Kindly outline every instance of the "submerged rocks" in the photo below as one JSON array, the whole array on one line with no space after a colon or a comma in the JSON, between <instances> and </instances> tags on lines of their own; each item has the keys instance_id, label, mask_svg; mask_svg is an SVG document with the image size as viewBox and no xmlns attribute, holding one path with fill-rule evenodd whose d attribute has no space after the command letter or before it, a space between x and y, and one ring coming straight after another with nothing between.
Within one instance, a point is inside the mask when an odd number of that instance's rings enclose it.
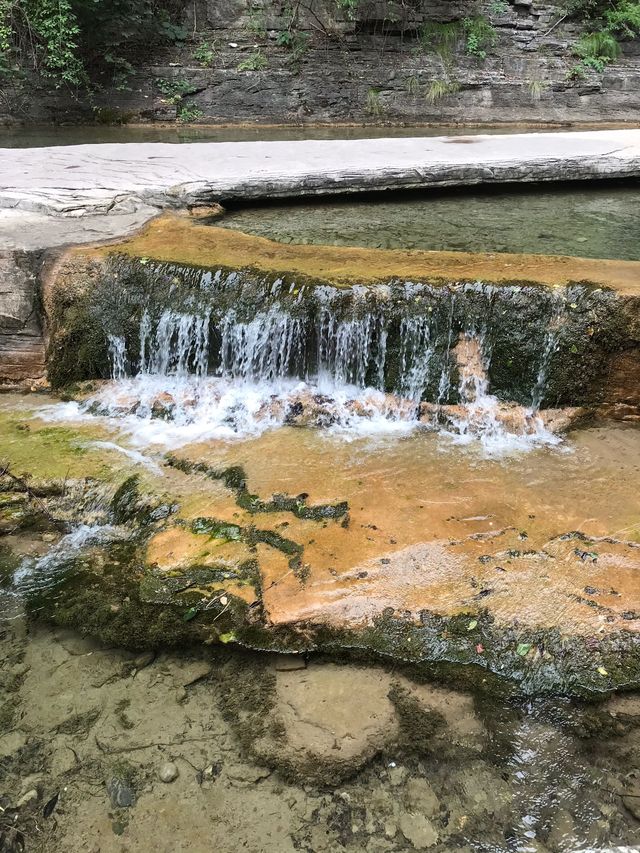
<instances>
[{"instance_id":1,"label":"submerged rocks","mask_svg":"<svg viewBox=\"0 0 640 853\"><path fill-rule=\"evenodd\" d=\"M132 785L130 772L118 770L109 778L106 783L107 792L113 808L128 808L135 805L136 798L135 791Z\"/></svg>"},{"instance_id":2,"label":"submerged rocks","mask_svg":"<svg viewBox=\"0 0 640 853\"><path fill-rule=\"evenodd\" d=\"M404 812L400 818L399 824L399 828L403 836L412 846L415 850L426 850L433 846L438 842L439 836L437 831L433 824L424 814L413 812Z\"/></svg>"},{"instance_id":3,"label":"submerged rocks","mask_svg":"<svg viewBox=\"0 0 640 853\"><path fill-rule=\"evenodd\" d=\"M350 776L379 754L405 748L434 755L471 754L482 749L485 742L484 728L475 713L470 697L442 688L418 685L381 670L373 670L351 665L312 664L301 670L280 670L275 661L267 714L257 723L258 710L244 709L242 729L252 754L261 761L278 768L289 776L323 784L330 781L334 784ZM440 806L437 798L425 780L416 780L406 794L406 812L423 814L430 818L437 816ZM406 771L392 762L388 770L391 783L397 774L399 784L405 780ZM416 698L419 714L398 700L399 691ZM429 832L427 825L418 825L408 819L407 824L425 842ZM426 718L431 734L426 740L423 736Z\"/></svg>"},{"instance_id":4,"label":"submerged rocks","mask_svg":"<svg viewBox=\"0 0 640 853\"><path fill-rule=\"evenodd\" d=\"M152 418L170 419L172 416L176 408L176 402L171 394L163 392L152 401L150 408Z\"/></svg>"},{"instance_id":5,"label":"submerged rocks","mask_svg":"<svg viewBox=\"0 0 640 853\"><path fill-rule=\"evenodd\" d=\"M269 729L277 734L268 733L253 743L252 749L257 757L312 779L338 780L350 775L395 738L397 724L393 706L388 697L390 682L386 673L350 667L311 665L306 670L276 671L275 688Z\"/></svg>"},{"instance_id":6,"label":"submerged rocks","mask_svg":"<svg viewBox=\"0 0 640 853\"><path fill-rule=\"evenodd\" d=\"M178 778L179 772L177 765L172 762L164 762L159 769L158 774L161 781L166 784L170 784Z\"/></svg>"}]
</instances>

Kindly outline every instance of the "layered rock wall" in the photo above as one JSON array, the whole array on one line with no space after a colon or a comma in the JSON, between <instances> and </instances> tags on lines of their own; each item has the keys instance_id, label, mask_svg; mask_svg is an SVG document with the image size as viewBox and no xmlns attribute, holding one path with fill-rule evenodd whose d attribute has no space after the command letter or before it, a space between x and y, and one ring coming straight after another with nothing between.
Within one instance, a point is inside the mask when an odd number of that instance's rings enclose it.
<instances>
[{"instance_id":1,"label":"layered rock wall","mask_svg":"<svg viewBox=\"0 0 640 853\"><path fill-rule=\"evenodd\" d=\"M38 286L36 276L32 269L33 257L21 252L2 252L0 256L0 384L17 384L39 379L43 376L45 367L44 347L40 319Z\"/></svg>"},{"instance_id":2,"label":"layered rock wall","mask_svg":"<svg viewBox=\"0 0 640 853\"><path fill-rule=\"evenodd\" d=\"M333 0L195 0L185 5L184 18L190 39L150 59L135 63L136 71L125 90L108 88L91 105L62 91L39 91L32 85L5 90L0 100L0 120L70 121L97 116L105 120L188 121L215 123L417 123L530 122L551 123L617 121L634 122L640 110L640 43L625 42L622 56L601 74L589 72L574 80L577 61L571 52L582 26L566 17L562 5L534 0L473 5L467 2L446 3L435 0L403 0L397 3L362 1L352 18ZM470 55L464 34L450 52L425 48L421 37L425 23L464 20L480 12L493 24L496 44L486 46L487 58Z\"/></svg>"}]
</instances>

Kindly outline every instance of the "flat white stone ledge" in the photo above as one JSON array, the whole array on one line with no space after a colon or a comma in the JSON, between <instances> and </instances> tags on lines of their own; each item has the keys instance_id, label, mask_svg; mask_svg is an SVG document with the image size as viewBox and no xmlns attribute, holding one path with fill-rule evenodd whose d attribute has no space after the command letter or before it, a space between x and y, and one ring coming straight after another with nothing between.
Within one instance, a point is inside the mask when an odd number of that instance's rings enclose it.
<instances>
[{"instance_id":1,"label":"flat white stone ledge","mask_svg":"<svg viewBox=\"0 0 640 853\"><path fill-rule=\"evenodd\" d=\"M166 143L105 144L23 149L0 149L0 208L53 217L78 217L135 214L143 209L204 203L227 198L250 199L334 193L536 181L562 181L609 178L640 177L640 129L581 132L535 133L455 137L172 144ZM0 246L7 241L2 239L3 222L8 225L7 216L0 218Z\"/></svg>"}]
</instances>

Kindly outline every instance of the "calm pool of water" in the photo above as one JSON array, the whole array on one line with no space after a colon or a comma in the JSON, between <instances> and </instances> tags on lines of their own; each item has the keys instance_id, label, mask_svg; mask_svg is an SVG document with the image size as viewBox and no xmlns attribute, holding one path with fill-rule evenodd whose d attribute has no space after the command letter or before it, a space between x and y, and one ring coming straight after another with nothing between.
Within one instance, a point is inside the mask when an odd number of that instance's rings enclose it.
<instances>
[{"instance_id":1,"label":"calm pool of water","mask_svg":"<svg viewBox=\"0 0 640 853\"><path fill-rule=\"evenodd\" d=\"M640 181L624 183L597 183L551 187L542 185L515 188L400 194L339 199L316 200L312 203L283 203L234 209L214 224L237 229L281 242L449 251L530 253L630 260L640 260Z\"/></svg>"}]
</instances>

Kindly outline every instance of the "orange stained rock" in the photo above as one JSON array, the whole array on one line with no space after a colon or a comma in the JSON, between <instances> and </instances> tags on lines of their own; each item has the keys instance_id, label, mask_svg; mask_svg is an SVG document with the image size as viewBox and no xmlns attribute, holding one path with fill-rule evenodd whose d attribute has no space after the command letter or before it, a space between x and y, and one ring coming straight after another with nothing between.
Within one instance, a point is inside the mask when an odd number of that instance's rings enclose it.
<instances>
[{"instance_id":1,"label":"orange stained rock","mask_svg":"<svg viewBox=\"0 0 640 853\"><path fill-rule=\"evenodd\" d=\"M235 463L244 466L250 490L266 498L277 492L292 494L309 492L309 504L346 499L349 503L349 523L299 520L290 513L258 514L251 518L256 527L274 530L303 546L301 571L294 571L286 554L263 543L257 547L266 616L271 625L315 623L351 627L368 624L388 608L408 620L418 620L421 609L444 615L490 613L499 625L556 628L564 633L589 635L621 630L640 631L640 585L637 580L640 569L640 431L622 428L593 428L574 435L565 449L543 449L509 459L485 460L471 449L452 449L431 433L401 439L346 442L307 430L281 429L233 446L212 442L193 446L180 452L219 467ZM188 482L195 490L206 486L205 478L190 476ZM576 529L594 538L562 537Z\"/></svg>"},{"instance_id":2,"label":"orange stained rock","mask_svg":"<svg viewBox=\"0 0 640 853\"><path fill-rule=\"evenodd\" d=\"M581 281L607 286L626 294L640 295L640 262L526 254L452 252L392 250L314 245L283 244L229 229L208 226L174 214L165 214L147 225L141 233L125 241L91 251L100 255L117 252L164 261L211 267L252 268L262 272L288 273L320 279L337 284L385 282L393 279L441 282L476 280L499 283L524 282L555 286ZM87 248L81 248L74 253L87 254Z\"/></svg>"},{"instance_id":3,"label":"orange stained rock","mask_svg":"<svg viewBox=\"0 0 640 853\"><path fill-rule=\"evenodd\" d=\"M147 563L162 571L169 572L195 565L208 567L222 565L236 566L249 557L246 545L240 542L217 539L207 534L195 534L180 526L174 526L160 532L150 540L147 552Z\"/></svg>"}]
</instances>

